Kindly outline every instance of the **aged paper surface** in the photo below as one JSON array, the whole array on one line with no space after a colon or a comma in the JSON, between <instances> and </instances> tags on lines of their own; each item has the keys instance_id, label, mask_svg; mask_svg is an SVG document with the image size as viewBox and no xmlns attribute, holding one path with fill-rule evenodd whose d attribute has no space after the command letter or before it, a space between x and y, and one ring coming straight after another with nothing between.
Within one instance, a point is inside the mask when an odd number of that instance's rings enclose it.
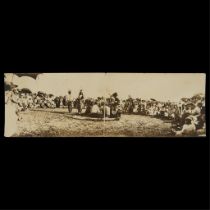
<instances>
[{"instance_id":1,"label":"aged paper surface","mask_svg":"<svg viewBox=\"0 0 210 210\"><path fill-rule=\"evenodd\" d=\"M206 75L198 73L90 73L5 73L4 77L5 83L5 137L72 137L76 136L83 137L94 137L98 136L103 137L153 137L206 136L205 97L205 85Z\"/></svg>"}]
</instances>

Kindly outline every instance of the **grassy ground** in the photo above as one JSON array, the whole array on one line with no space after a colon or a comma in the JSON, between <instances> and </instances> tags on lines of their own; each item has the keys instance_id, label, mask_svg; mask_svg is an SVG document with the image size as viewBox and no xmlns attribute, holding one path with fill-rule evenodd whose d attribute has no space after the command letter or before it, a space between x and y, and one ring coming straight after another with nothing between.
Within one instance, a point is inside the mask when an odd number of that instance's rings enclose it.
<instances>
[{"instance_id":1,"label":"grassy ground","mask_svg":"<svg viewBox=\"0 0 210 210\"><path fill-rule=\"evenodd\" d=\"M71 114L68 113L67 109L63 108L55 109L40 109L32 111L21 112L22 120L18 122L18 132L15 136L32 137L52 137L89 136L114 136L118 137L123 136L129 136L136 137L134 136L147 137L171 136L171 124L158 119L147 116L135 115L122 115L119 121L93 121L85 120L73 119ZM76 110L73 110L73 114L75 114Z\"/></svg>"}]
</instances>

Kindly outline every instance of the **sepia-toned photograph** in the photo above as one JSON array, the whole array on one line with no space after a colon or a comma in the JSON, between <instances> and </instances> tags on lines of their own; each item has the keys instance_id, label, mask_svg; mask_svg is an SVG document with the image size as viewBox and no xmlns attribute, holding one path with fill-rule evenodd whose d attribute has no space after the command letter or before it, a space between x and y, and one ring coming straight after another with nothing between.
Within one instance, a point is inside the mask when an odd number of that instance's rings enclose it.
<instances>
[{"instance_id":1,"label":"sepia-toned photograph","mask_svg":"<svg viewBox=\"0 0 210 210\"><path fill-rule=\"evenodd\" d=\"M4 136L7 137L181 137L206 136L205 95L206 74L198 73L4 73L5 99L5 123Z\"/></svg>"}]
</instances>

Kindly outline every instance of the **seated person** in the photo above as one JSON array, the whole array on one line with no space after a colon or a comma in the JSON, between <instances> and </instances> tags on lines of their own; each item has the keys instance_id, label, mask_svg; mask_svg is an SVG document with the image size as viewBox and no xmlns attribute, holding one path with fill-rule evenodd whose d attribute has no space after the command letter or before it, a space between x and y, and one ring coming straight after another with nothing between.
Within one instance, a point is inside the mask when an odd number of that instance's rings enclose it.
<instances>
[{"instance_id":1,"label":"seated person","mask_svg":"<svg viewBox=\"0 0 210 210\"><path fill-rule=\"evenodd\" d=\"M169 117L169 113L167 109L166 110L164 113L164 117L167 118Z\"/></svg>"},{"instance_id":2,"label":"seated person","mask_svg":"<svg viewBox=\"0 0 210 210\"><path fill-rule=\"evenodd\" d=\"M196 128L195 124L194 124L192 119L191 117L187 117L185 120L185 122L183 126L181 131L174 131L176 136L194 136L196 133Z\"/></svg>"},{"instance_id":3,"label":"seated person","mask_svg":"<svg viewBox=\"0 0 210 210\"><path fill-rule=\"evenodd\" d=\"M192 114L195 115L199 116L201 113L201 111L202 103L198 103L195 107L192 107L195 109L192 109Z\"/></svg>"},{"instance_id":4,"label":"seated person","mask_svg":"<svg viewBox=\"0 0 210 210\"><path fill-rule=\"evenodd\" d=\"M92 109L92 107L94 103L93 99L86 99L85 101L86 111L85 109L85 114L90 114Z\"/></svg>"},{"instance_id":5,"label":"seated person","mask_svg":"<svg viewBox=\"0 0 210 210\"><path fill-rule=\"evenodd\" d=\"M206 124L204 121L203 126L203 127L197 130L197 135L200 136L204 136L206 133Z\"/></svg>"},{"instance_id":6,"label":"seated person","mask_svg":"<svg viewBox=\"0 0 210 210\"><path fill-rule=\"evenodd\" d=\"M110 117L111 111L110 107L108 106L103 102L101 104L101 110L103 114L103 117L105 114L105 117Z\"/></svg>"},{"instance_id":7,"label":"seated person","mask_svg":"<svg viewBox=\"0 0 210 210\"><path fill-rule=\"evenodd\" d=\"M102 112L101 112L97 102L96 101L92 107L90 115L93 117L102 117L103 116Z\"/></svg>"}]
</instances>

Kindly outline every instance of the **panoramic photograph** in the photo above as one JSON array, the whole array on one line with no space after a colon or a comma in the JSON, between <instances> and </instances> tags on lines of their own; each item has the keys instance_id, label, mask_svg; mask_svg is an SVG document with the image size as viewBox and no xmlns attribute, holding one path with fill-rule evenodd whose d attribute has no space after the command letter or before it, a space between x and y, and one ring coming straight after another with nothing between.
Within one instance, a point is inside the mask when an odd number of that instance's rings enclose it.
<instances>
[{"instance_id":1,"label":"panoramic photograph","mask_svg":"<svg viewBox=\"0 0 210 210\"><path fill-rule=\"evenodd\" d=\"M206 75L199 73L4 73L5 102L5 123L4 136L7 137L181 137L206 136L205 94Z\"/></svg>"}]
</instances>

